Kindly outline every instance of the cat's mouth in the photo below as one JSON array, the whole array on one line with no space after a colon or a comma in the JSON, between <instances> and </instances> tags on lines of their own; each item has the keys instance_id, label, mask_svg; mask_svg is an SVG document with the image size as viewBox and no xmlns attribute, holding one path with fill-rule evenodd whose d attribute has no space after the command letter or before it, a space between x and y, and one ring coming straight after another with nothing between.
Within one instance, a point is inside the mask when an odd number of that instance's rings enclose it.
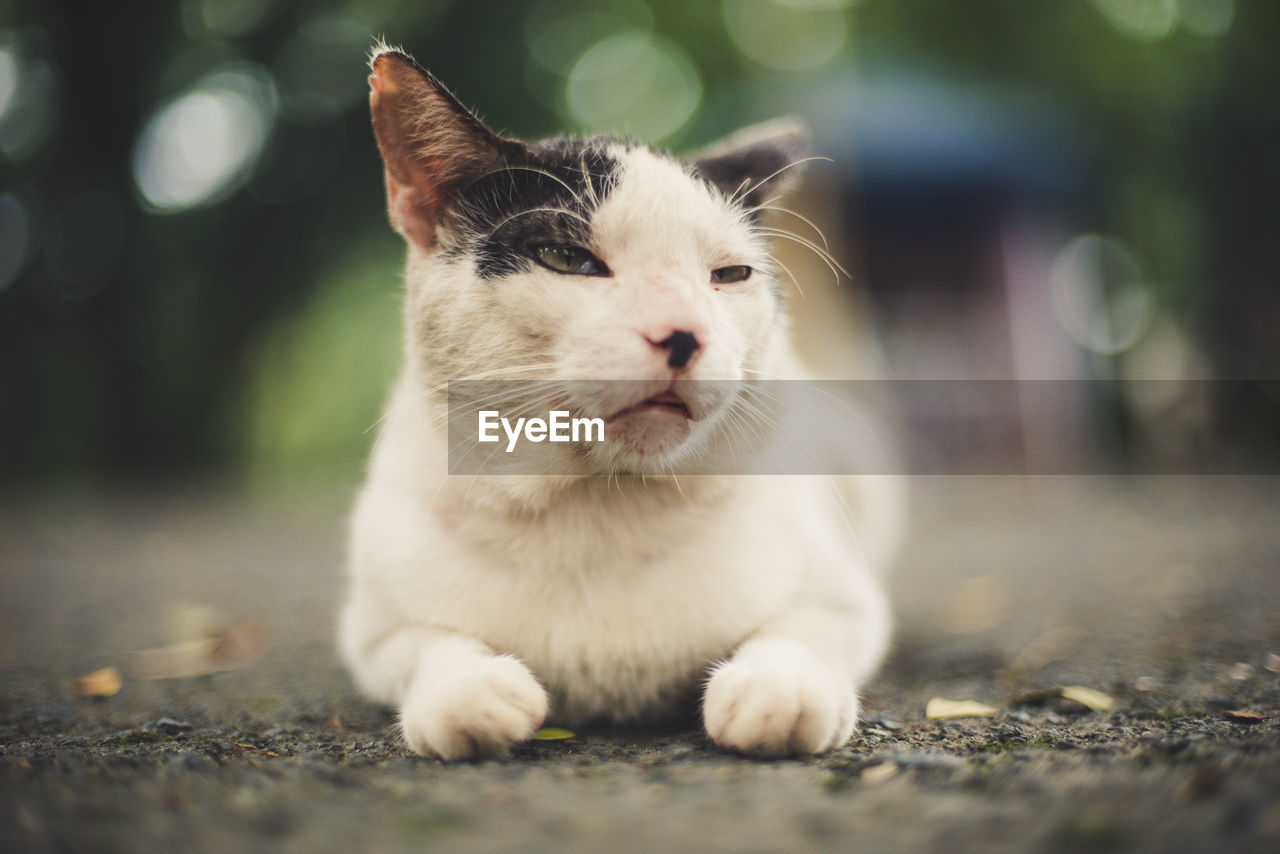
<instances>
[{"instance_id":1,"label":"cat's mouth","mask_svg":"<svg viewBox=\"0 0 1280 854\"><path fill-rule=\"evenodd\" d=\"M612 423L627 417L635 415L647 414L680 416L688 420L696 420L685 401L673 390L668 389L660 394L647 398L639 403L627 407L606 418L606 423Z\"/></svg>"}]
</instances>

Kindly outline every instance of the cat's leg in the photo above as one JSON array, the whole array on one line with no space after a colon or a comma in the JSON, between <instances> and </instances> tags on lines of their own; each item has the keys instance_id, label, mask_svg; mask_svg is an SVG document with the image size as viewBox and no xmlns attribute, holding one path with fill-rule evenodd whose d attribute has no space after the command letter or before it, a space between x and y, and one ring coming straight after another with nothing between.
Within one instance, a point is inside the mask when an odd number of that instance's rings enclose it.
<instances>
[{"instance_id":1,"label":"cat's leg","mask_svg":"<svg viewBox=\"0 0 1280 854\"><path fill-rule=\"evenodd\" d=\"M417 753L451 760L505 754L512 744L529 738L543 724L548 708L547 694L527 667L513 656L495 654L479 641L453 632L417 626L400 628L380 636L359 636L358 618L349 611L344 615L343 652L360 686L371 695L398 708L404 741Z\"/></svg>"},{"instance_id":2,"label":"cat's leg","mask_svg":"<svg viewBox=\"0 0 1280 854\"><path fill-rule=\"evenodd\" d=\"M856 606L807 604L794 607L749 637L728 660L713 669L704 695L703 712L707 733L721 747L756 756L777 756L828 751L847 742L856 727L859 711L858 688L879 663L888 641L889 615L883 593L872 583Z\"/></svg>"}]
</instances>

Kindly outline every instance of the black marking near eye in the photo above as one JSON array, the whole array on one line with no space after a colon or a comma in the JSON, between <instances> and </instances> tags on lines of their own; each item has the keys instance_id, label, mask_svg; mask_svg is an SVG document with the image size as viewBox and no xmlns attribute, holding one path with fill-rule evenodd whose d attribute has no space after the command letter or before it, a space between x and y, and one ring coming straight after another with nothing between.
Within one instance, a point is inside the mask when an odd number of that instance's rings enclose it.
<instances>
[{"instance_id":1,"label":"black marking near eye","mask_svg":"<svg viewBox=\"0 0 1280 854\"><path fill-rule=\"evenodd\" d=\"M450 227L461 240L450 253L457 256L472 255L480 278L492 279L533 268L537 246L587 246L591 244L591 216L616 185L621 164L604 149L613 141L603 138L592 140L557 139L531 144L524 159L499 165L462 191Z\"/></svg>"}]
</instances>

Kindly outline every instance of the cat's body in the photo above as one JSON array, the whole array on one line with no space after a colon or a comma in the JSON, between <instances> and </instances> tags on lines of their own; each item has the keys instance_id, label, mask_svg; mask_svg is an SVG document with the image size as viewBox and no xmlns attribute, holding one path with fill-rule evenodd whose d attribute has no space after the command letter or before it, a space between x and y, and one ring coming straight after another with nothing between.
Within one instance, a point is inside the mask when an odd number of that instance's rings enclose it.
<instances>
[{"instance_id":1,"label":"cat's body","mask_svg":"<svg viewBox=\"0 0 1280 854\"><path fill-rule=\"evenodd\" d=\"M724 384L688 382L792 375L773 264L752 212L796 156L799 136L793 126L775 125L741 136L690 166L640 146L604 139L526 145L494 136L404 55L382 50L374 59L374 121L385 163L392 221L408 241L405 370L396 388L354 517L351 592L342 617L341 649L358 683L370 696L399 708L406 741L418 752L452 758L501 752L550 718L557 723L652 720L699 696L708 733L724 747L764 755L825 750L846 741L857 721L857 689L884 654L889 624L887 605L845 501L827 478L663 475L725 430L736 402L723 396ZM541 380L628 380L568 394L573 408L608 413L608 442L560 449L567 473L542 476L448 476L445 382L472 377ZM854 488L854 501L878 500L870 491Z\"/></svg>"}]
</instances>

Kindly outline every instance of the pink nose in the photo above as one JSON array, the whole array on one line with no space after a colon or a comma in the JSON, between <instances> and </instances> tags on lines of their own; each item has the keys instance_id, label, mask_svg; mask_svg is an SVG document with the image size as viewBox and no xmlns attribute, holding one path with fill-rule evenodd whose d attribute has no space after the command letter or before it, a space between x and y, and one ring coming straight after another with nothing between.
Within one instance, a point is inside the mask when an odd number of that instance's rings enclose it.
<instances>
[{"instance_id":1,"label":"pink nose","mask_svg":"<svg viewBox=\"0 0 1280 854\"><path fill-rule=\"evenodd\" d=\"M676 330L660 340L645 336L646 340L654 347L666 353L666 362L668 367L678 370L683 370L692 362L701 346L695 334L685 330Z\"/></svg>"}]
</instances>

